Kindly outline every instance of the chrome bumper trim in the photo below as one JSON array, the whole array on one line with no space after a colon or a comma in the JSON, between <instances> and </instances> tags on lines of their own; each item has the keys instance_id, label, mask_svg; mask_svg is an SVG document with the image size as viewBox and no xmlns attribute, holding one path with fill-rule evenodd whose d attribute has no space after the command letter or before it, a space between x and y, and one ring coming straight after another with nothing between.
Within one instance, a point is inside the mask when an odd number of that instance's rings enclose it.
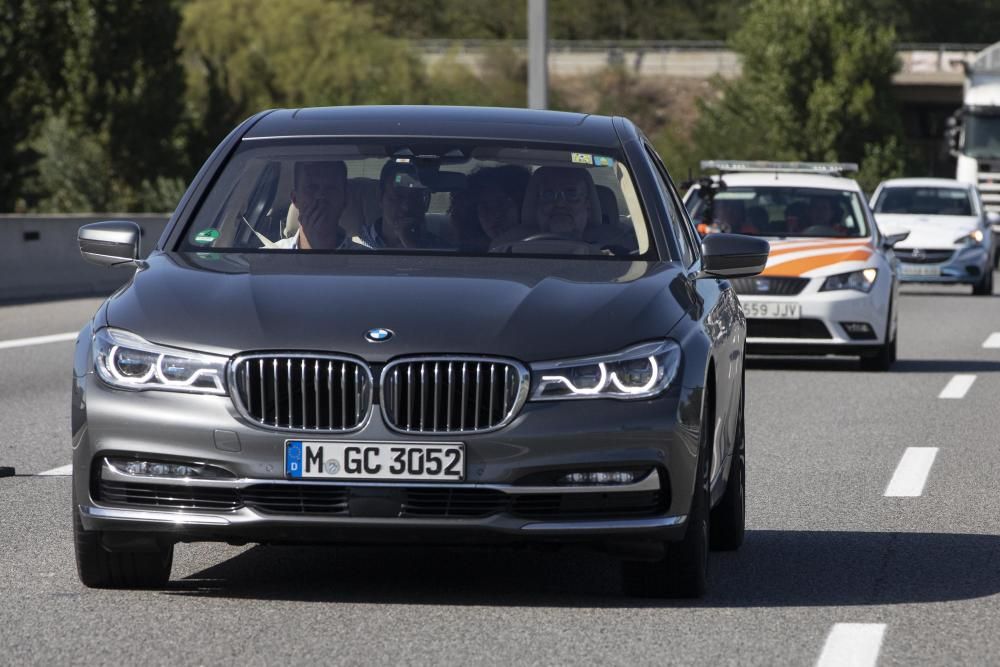
<instances>
[{"instance_id":1,"label":"chrome bumper trim","mask_svg":"<svg viewBox=\"0 0 1000 667\"><path fill-rule=\"evenodd\" d=\"M574 521L531 523L522 526L521 530L530 531L559 531L592 530L636 529L669 527L682 524L687 520L686 515L645 519L621 520L612 519L600 521Z\"/></svg>"},{"instance_id":2,"label":"chrome bumper trim","mask_svg":"<svg viewBox=\"0 0 1000 667\"><path fill-rule=\"evenodd\" d=\"M193 514L182 511L174 511L170 512L164 511L117 509L101 507L93 507L80 505L79 510L81 514L97 518L114 520L137 521L168 523L183 525L229 525L231 521L221 516L201 514Z\"/></svg>"},{"instance_id":3,"label":"chrome bumper trim","mask_svg":"<svg viewBox=\"0 0 1000 667\"><path fill-rule=\"evenodd\" d=\"M631 484L570 486L522 486L495 484L463 483L395 482L349 482L338 480L316 480L258 479L253 478L223 479L173 478L126 474L104 460L100 473L102 479L116 482L234 489L241 489L258 484L277 485L307 485L345 487L402 487L476 489L486 489L499 491L511 495L633 492L655 491L661 488L659 472L655 469L644 478Z\"/></svg>"}]
</instances>

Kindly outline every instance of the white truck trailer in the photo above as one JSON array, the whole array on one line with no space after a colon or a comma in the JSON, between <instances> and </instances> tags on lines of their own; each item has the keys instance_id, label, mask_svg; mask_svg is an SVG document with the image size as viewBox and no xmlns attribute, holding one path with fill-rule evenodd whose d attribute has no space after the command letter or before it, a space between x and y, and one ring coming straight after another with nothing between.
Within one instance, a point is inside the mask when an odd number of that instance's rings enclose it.
<instances>
[{"instance_id":1,"label":"white truck trailer","mask_svg":"<svg viewBox=\"0 0 1000 667\"><path fill-rule=\"evenodd\" d=\"M952 153L957 159L956 178L961 181L975 184L979 187L986 210L995 213L1000 213L1000 41L980 52L971 63L966 63L966 75L964 85L963 106L950 123L949 138ZM994 225L998 224L995 216L990 216Z\"/></svg>"}]
</instances>

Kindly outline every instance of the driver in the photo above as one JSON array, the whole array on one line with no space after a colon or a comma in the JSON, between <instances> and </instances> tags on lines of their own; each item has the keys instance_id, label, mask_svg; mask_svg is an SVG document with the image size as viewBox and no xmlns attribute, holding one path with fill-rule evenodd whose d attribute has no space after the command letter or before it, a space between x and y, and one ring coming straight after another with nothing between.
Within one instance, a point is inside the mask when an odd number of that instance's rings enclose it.
<instances>
[{"instance_id":1,"label":"driver","mask_svg":"<svg viewBox=\"0 0 1000 667\"><path fill-rule=\"evenodd\" d=\"M533 172L526 191L522 211L522 224L494 239L491 248L529 239L534 236L586 243L596 242L600 223L600 205L592 178L585 169L574 167L541 166Z\"/></svg>"},{"instance_id":2,"label":"driver","mask_svg":"<svg viewBox=\"0 0 1000 667\"><path fill-rule=\"evenodd\" d=\"M842 216L837 203L832 198L825 196L813 196L810 201L808 211L808 227L818 226L828 228L838 235L846 235L847 230L842 223Z\"/></svg>"}]
</instances>

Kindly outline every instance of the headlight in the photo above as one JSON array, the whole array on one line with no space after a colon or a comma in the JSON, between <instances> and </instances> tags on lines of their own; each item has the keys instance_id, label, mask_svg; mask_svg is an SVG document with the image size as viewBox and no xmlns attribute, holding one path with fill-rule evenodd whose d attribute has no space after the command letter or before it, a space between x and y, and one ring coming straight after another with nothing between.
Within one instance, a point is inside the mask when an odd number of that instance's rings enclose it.
<instances>
[{"instance_id":1,"label":"headlight","mask_svg":"<svg viewBox=\"0 0 1000 667\"><path fill-rule=\"evenodd\" d=\"M968 246L981 244L984 238L983 230L977 229L972 232L955 240L955 244Z\"/></svg>"},{"instance_id":2,"label":"headlight","mask_svg":"<svg viewBox=\"0 0 1000 667\"><path fill-rule=\"evenodd\" d=\"M876 279L878 271L874 268L870 268L857 271L831 276L826 279L820 289L820 291L850 290L856 290L867 293L870 291Z\"/></svg>"},{"instance_id":3,"label":"headlight","mask_svg":"<svg viewBox=\"0 0 1000 667\"><path fill-rule=\"evenodd\" d=\"M672 340L638 345L616 354L598 357L582 358L535 364L531 365L533 384L531 400L554 400L596 398L639 399L653 397L664 391L675 377L680 363L680 347Z\"/></svg>"},{"instance_id":4,"label":"headlight","mask_svg":"<svg viewBox=\"0 0 1000 667\"><path fill-rule=\"evenodd\" d=\"M116 388L135 390L164 390L197 393L225 394L224 375L227 359L223 357L194 353L151 343L132 333L122 330L107 328L98 331L93 338L93 356L95 360L95 370L103 381Z\"/></svg>"}]
</instances>

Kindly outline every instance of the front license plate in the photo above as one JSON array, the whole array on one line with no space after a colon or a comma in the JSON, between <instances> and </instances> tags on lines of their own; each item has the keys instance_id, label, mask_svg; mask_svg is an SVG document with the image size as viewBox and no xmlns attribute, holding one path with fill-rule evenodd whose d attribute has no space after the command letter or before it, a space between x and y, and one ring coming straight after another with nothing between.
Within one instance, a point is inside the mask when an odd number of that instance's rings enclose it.
<instances>
[{"instance_id":1,"label":"front license plate","mask_svg":"<svg viewBox=\"0 0 1000 667\"><path fill-rule=\"evenodd\" d=\"M288 478L306 478L352 480L436 480L459 481L464 480L464 444L427 443L429 444L311 441L287 441L285 447L285 471Z\"/></svg>"},{"instance_id":2,"label":"front license plate","mask_svg":"<svg viewBox=\"0 0 1000 667\"><path fill-rule=\"evenodd\" d=\"M941 267L937 265L925 265L901 263L900 268L901 275L908 276L932 276L936 277L941 275Z\"/></svg>"},{"instance_id":3,"label":"front license plate","mask_svg":"<svg viewBox=\"0 0 1000 667\"><path fill-rule=\"evenodd\" d=\"M779 302L745 301L741 302L746 318L761 319L801 319L801 304L792 302Z\"/></svg>"}]
</instances>

